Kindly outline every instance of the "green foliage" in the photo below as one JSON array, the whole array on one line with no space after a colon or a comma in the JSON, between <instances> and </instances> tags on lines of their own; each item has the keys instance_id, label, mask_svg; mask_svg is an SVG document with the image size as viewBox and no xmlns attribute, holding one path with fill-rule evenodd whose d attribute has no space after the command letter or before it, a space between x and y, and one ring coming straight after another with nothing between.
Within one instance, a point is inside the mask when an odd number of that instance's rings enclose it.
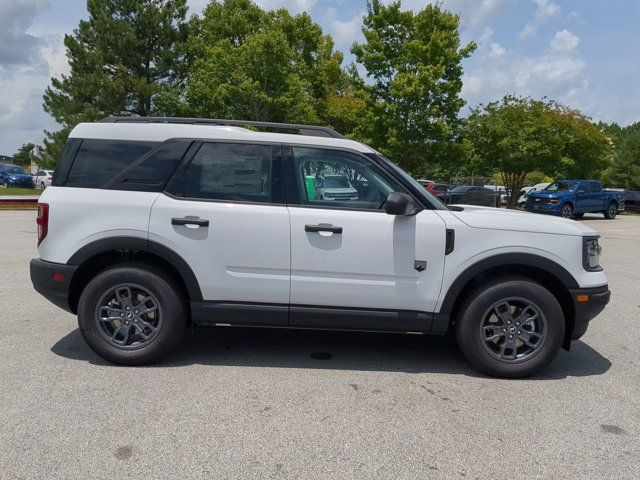
<instances>
[{"instance_id":1,"label":"green foliage","mask_svg":"<svg viewBox=\"0 0 640 480\"><path fill-rule=\"evenodd\" d=\"M491 172L500 172L503 183L511 194L508 203L511 208L515 206L518 193L522 188L529 172L537 171L556 177L586 178L596 176L606 161L609 145L608 139L600 129L581 113L551 101L537 100L507 95L500 101L481 106L473 110L466 127L466 137L474 146L474 159L480 171Z\"/></svg>"},{"instance_id":2,"label":"green foliage","mask_svg":"<svg viewBox=\"0 0 640 480\"><path fill-rule=\"evenodd\" d=\"M44 107L63 128L57 132L46 132L45 149L49 157L58 158L69 131L80 121L93 121L109 115L150 115L154 110L154 101L160 91L180 77L184 43L187 33L184 21L187 11L186 0L88 0L87 7L89 14L88 20L82 20L71 35L66 35L64 41L70 66L70 73L58 79L54 78L44 94Z\"/></svg>"},{"instance_id":3,"label":"green foliage","mask_svg":"<svg viewBox=\"0 0 640 480\"><path fill-rule=\"evenodd\" d=\"M459 123L458 114L465 102L460 97L462 68L461 61L470 55L476 47L473 43L461 47L458 29L460 17L430 3L417 12L401 10L400 1L385 6L378 0L367 3L368 11L363 23L364 43L354 45L351 50L373 80L373 84L365 87L368 93L369 119L356 130L356 136L370 144L411 172L428 171L434 164L447 165L455 149L441 144L455 140Z\"/></svg>"},{"instance_id":4,"label":"green foliage","mask_svg":"<svg viewBox=\"0 0 640 480\"><path fill-rule=\"evenodd\" d=\"M352 108L358 108L358 101L348 89L347 78L341 67L342 54L333 50L333 42L306 13L294 16L284 9L266 12L249 0L213 1L206 7L203 18L193 17L191 23L191 35L187 44L188 78L184 86L162 95L158 105L165 113L203 117L306 123L339 123L348 130L355 121L350 117Z\"/></svg>"},{"instance_id":5,"label":"green foliage","mask_svg":"<svg viewBox=\"0 0 640 480\"><path fill-rule=\"evenodd\" d=\"M618 131L615 140L617 144L617 148L612 158L610 165L603 173L603 180L609 187L622 187L628 189L640 189L640 123L636 123Z\"/></svg>"},{"instance_id":6,"label":"green foliage","mask_svg":"<svg viewBox=\"0 0 640 480\"><path fill-rule=\"evenodd\" d=\"M12 156L12 162L17 165L24 166L29 166L31 162L32 157L31 152L36 145L32 143L24 143L19 149L17 153Z\"/></svg>"}]
</instances>

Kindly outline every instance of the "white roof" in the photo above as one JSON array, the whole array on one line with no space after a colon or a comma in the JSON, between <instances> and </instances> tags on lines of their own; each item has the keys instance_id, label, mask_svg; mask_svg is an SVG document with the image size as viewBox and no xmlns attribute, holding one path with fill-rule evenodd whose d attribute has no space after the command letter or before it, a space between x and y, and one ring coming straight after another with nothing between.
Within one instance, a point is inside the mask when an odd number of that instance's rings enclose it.
<instances>
[{"instance_id":1,"label":"white roof","mask_svg":"<svg viewBox=\"0 0 640 480\"><path fill-rule=\"evenodd\" d=\"M101 123L80 123L70 132L70 138L107 139L114 140L149 141L163 141L174 138L192 138L203 139L260 141L301 144L313 146L330 146L350 149L365 153L371 153L376 151L369 147L353 140L325 137L252 131L241 127L196 124L146 123Z\"/></svg>"}]
</instances>

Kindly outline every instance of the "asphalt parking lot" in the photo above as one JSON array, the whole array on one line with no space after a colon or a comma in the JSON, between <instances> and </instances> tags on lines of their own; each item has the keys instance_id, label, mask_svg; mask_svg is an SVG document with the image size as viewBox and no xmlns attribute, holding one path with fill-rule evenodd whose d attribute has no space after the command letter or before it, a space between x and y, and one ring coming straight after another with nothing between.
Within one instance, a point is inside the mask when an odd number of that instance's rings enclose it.
<instances>
[{"instance_id":1,"label":"asphalt parking lot","mask_svg":"<svg viewBox=\"0 0 640 480\"><path fill-rule=\"evenodd\" d=\"M178 352L157 367L118 367L107 364L89 350L78 333L75 317L55 307L32 290L27 263L35 254L35 211L0 211L0 456L0 478L147 478L304 479L361 478L565 478L640 479L640 216L623 216L609 222L596 215L582 220L602 234L603 262L613 294L611 303L569 354L563 351L544 375L528 380L497 380L475 373L449 339L419 336L275 331L244 329L201 329L186 337Z\"/></svg>"}]
</instances>

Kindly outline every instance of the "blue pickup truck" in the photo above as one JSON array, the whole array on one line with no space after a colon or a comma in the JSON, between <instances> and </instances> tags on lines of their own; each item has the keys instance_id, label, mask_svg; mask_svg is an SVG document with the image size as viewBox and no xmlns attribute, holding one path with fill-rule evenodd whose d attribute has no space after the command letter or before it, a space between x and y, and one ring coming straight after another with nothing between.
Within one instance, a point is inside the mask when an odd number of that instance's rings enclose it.
<instances>
[{"instance_id":1,"label":"blue pickup truck","mask_svg":"<svg viewBox=\"0 0 640 480\"><path fill-rule=\"evenodd\" d=\"M561 216L567 218L580 218L586 213L603 213L606 219L613 219L619 211L624 210L624 192L603 189L601 183L595 180L557 180L543 190L528 194L525 209L530 212L543 213Z\"/></svg>"}]
</instances>

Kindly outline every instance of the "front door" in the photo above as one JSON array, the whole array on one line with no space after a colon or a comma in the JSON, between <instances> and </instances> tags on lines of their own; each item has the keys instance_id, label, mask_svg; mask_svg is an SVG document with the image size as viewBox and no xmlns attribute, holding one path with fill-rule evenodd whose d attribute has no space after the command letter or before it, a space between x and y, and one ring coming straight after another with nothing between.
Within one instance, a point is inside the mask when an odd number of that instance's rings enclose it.
<instances>
[{"instance_id":1,"label":"front door","mask_svg":"<svg viewBox=\"0 0 640 480\"><path fill-rule=\"evenodd\" d=\"M353 152L320 148L292 147L292 167L294 186L299 198L288 199L291 227L291 296L292 312L299 306L316 308L331 307L350 309L432 312L436 304L442 281L445 245L445 223L433 210L424 210L414 216L393 216L385 213L384 204L389 192L403 191L403 187L391 176L370 159ZM333 199L316 187L329 178L340 177L350 191L349 196L340 196L338 191ZM290 322L295 325L295 314ZM331 327L341 327L332 322Z\"/></svg>"},{"instance_id":2,"label":"front door","mask_svg":"<svg viewBox=\"0 0 640 480\"><path fill-rule=\"evenodd\" d=\"M287 322L290 285L290 252L289 215L284 201L280 179L281 145L206 142L200 146L172 189L173 195L161 195L152 207L149 229L149 239L167 246L183 258L193 270L202 291L203 303L194 306L193 311L199 320L224 323L271 323L284 326Z\"/></svg>"}]
</instances>

